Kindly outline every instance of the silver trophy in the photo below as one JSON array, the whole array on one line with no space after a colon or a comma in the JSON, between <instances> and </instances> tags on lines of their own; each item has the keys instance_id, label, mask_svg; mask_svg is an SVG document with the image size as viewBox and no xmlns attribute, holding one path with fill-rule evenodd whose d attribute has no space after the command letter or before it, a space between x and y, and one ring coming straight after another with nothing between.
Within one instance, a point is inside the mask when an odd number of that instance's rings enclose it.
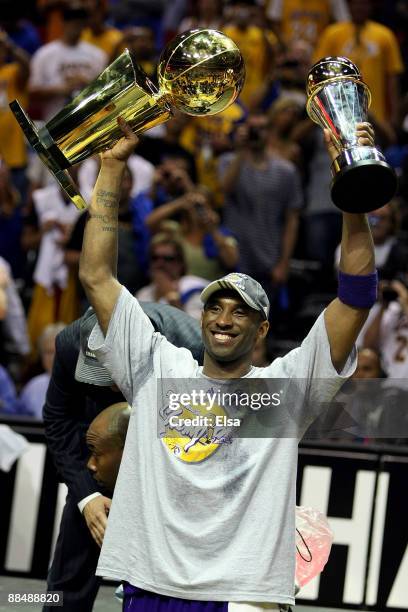
<instances>
[{"instance_id":1,"label":"silver trophy","mask_svg":"<svg viewBox=\"0 0 408 612\"><path fill-rule=\"evenodd\" d=\"M367 121L368 110L371 100L371 94L368 87L363 81L357 66L345 57L326 57L314 64L309 72L307 80L307 110L309 117L323 128L328 128L332 134L339 153L331 168L333 177L331 191L332 200L337 207L346 212L357 213L369 212L381 207L391 200L397 190L397 180L395 172L385 160L384 155L375 147L358 145L355 124Z\"/></svg>"}]
</instances>

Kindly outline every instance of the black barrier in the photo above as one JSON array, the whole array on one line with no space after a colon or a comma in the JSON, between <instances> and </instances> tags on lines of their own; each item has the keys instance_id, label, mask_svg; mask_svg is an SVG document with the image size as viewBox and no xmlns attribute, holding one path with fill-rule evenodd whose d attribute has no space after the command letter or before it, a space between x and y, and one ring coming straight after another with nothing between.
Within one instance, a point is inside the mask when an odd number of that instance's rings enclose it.
<instances>
[{"instance_id":1,"label":"black barrier","mask_svg":"<svg viewBox=\"0 0 408 612\"><path fill-rule=\"evenodd\" d=\"M301 591L297 602L327 607L394 612L408 610L408 525L404 506L408 472L408 447L335 442L309 442L302 443L299 452L297 502L316 507L326 514L335 534L334 542L328 563L320 578ZM21 459L8 473L0 472L0 575L18 576L45 579L58 522L57 499L60 488L50 455L46 450L43 425L14 418L0 421L8 424L18 433L24 435L41 458L39 468L33 474L38 483L34 497L21 490L25 481L21 477ZM33 520L27 530L22 524L20 533L15 524L18 509L16 500L25 505L19 510ZM23 547L18 539L24 537L28 540ZM19 554L27 557L23 564L19 559Z\"/></svg>"}]
</instances>

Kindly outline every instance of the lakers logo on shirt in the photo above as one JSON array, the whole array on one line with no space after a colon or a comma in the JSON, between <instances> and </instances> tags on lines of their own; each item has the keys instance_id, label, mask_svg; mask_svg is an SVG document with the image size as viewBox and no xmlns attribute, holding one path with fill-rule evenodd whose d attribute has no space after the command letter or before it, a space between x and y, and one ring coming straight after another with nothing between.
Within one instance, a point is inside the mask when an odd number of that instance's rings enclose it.
<instances>
[{"instance_id":1,"label":"lakers logo on shirt","mask_svg":"<svg viewBox=\"0 0 408 612\"><path fill-rule=\"evenodd\" d=\"M190 463L197 463L205 460L219 449L220 444L231 442L231 433L234 426L238 425L238 419L230 419L224 409L218 405L213 405L210 411L208 405L198 404L180 404L177 409L166 407L159 412L164 428L164 432L161 437L163 443L170 453L182 461Z\"/></svg>"}]
</instances>

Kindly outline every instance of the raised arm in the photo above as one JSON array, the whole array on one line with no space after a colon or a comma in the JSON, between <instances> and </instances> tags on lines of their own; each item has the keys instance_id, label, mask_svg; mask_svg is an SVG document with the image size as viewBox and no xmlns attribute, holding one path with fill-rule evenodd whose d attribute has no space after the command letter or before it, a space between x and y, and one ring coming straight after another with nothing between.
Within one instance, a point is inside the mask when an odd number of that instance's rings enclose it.
<instances>
[{"instance_id":1,"label":"raised arm","mask_svg":"<svg viewBox=\"0 0 408 612\"><path fill-rule=\"evenodd\" d=\"M127 160L133 151L138 139L126 122L121 117L118 121L124 135L110 150L101 154L101 169L93 193L88 213L88 218L85 229L79 268L79 277L90 303L94 307L102 332L106 334L113 310L121 290L121 286L117 279L118 206L122 179Z\"/></svg>"},{"instance_id":2,"label":"raised arm","mask_svg":"<svg viewBox=\"0 0 408 612\"><path fill-rule=\"evenodd\" d=\"M359 308L346 304L336 297L327 308L325 314L325 322L330 345L331 356L334 367L339 371L342 369L351 351L359 333L368 315L369 308ZM357 276L369 275L375 272L375 263L373 242L366 215L343 213L343 227L341 247L340 271L348 275ZM369 124L359 124L357 133L360 145L373 145L373 130ZM331 141L329 132L325 130L325 138L330 157L334 159L337 154L336 150Z\"/></svg>"}]
</instances>

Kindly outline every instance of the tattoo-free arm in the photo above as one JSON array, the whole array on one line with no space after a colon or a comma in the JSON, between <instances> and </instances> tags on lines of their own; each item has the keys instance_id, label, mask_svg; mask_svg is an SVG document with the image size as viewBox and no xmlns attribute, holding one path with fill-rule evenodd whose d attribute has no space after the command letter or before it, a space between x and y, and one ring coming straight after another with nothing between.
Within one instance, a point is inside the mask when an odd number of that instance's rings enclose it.
<instances>
[{"instance_id":1,"label":"tattoo-free arm","mask_svg":"<svg viewBox=\"0 0 408 612\"><path fill-rule=\"evenodd\" d=\"M343 368L361 329L368 315L369 309L357 308L345 304L336 297L325 311L325 321L330 347L332 362L338 372ZM350 275L366 275L375 272L374 248L369 226L365 215L343 213L343 227L341 247L340 271ZM373 132L371 126L366 124L357 130L360 145L373 145ZM326 131L325 137L331 157L338 155L334 148L330 149L329 136Z\"/></svg>"}]
</instances>

